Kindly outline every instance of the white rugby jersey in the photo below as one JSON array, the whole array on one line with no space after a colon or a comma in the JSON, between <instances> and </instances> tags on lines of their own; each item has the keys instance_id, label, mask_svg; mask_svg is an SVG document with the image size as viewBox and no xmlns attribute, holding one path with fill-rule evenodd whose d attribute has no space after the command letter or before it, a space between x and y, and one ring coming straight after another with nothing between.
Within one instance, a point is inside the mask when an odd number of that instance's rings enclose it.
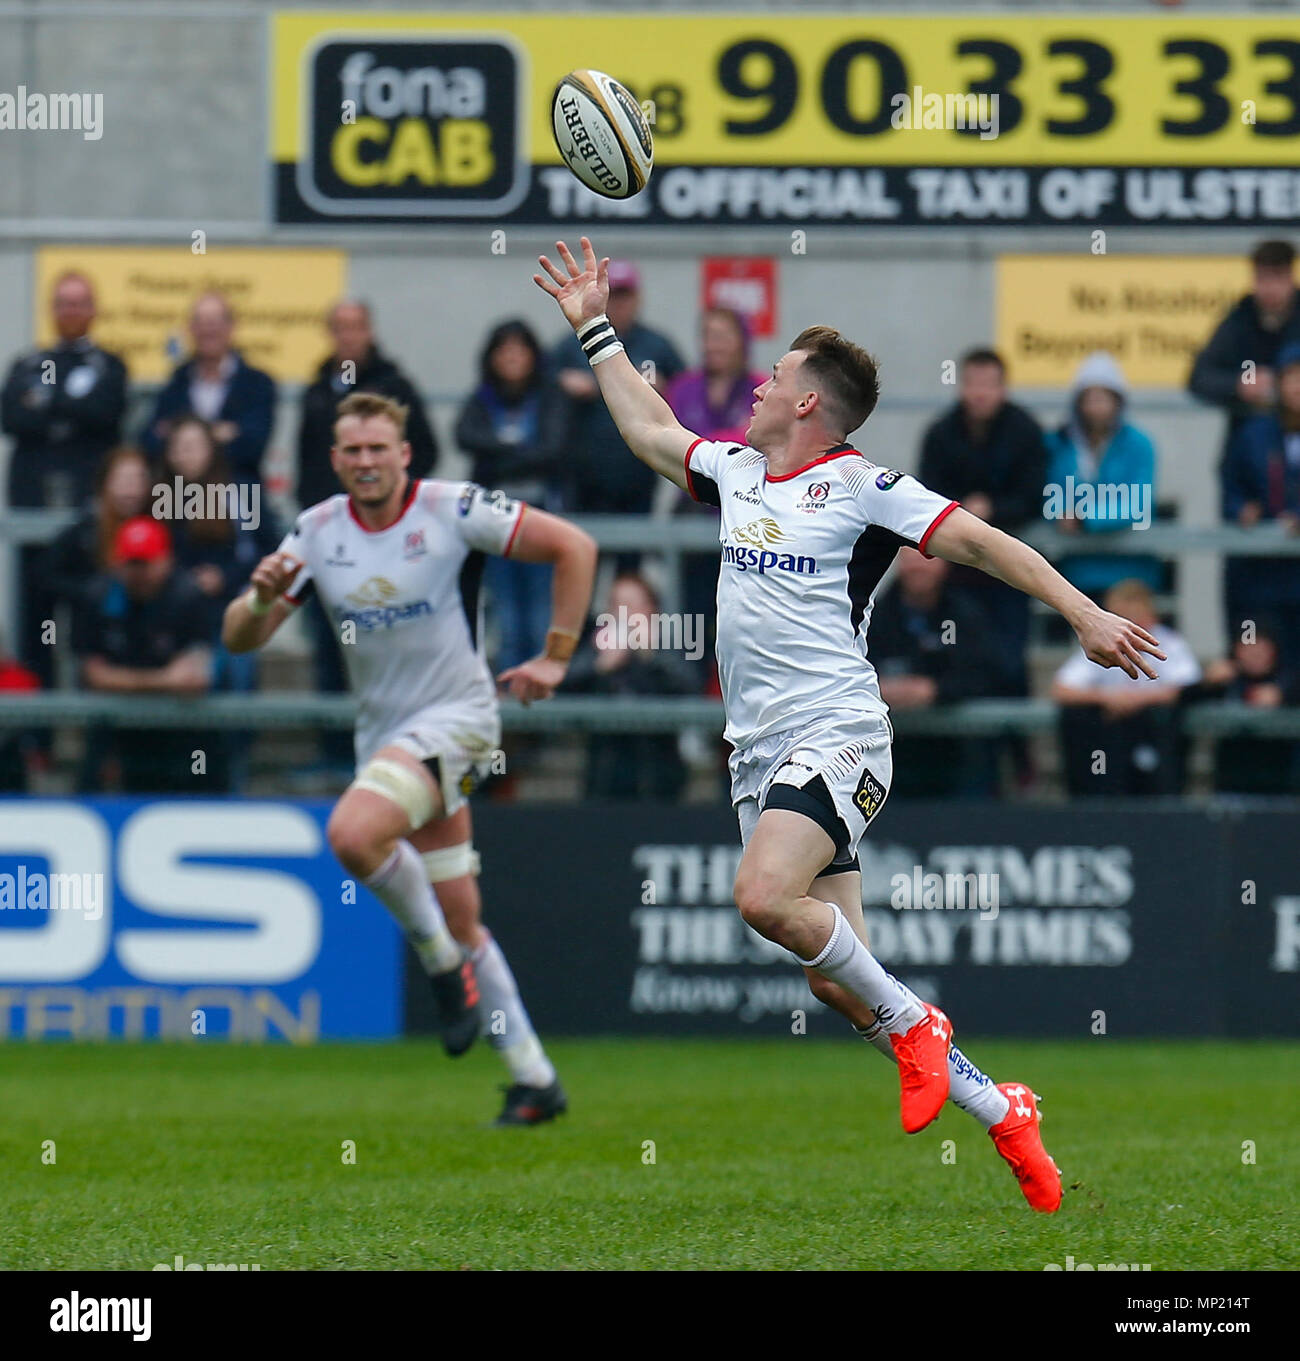
<instances>
[{"instance_id":1,"label":"white rugby jersey","mask_svg":"<svg viewBox=\"0 0 1300 1361\"><path fill-rule=\"evenodd\" d=\"M850 445L838 445L796 472L777 477L768 474L766 455L744 445L697 439L686 452L687 489L697 501L719 506L722 555L717 598L717 654L728 741L741 750L771 734L796 729L831 713L862 712L887 713L867 651L867 634L877 587L901 546L925 547L934 528L959 504L932 492L910 476L874 465Z\"/></svg>"},{"instance_id":2,"label":"white rugby jersey","mask_svg":"<svg viewBox=\"0 0 1300 1361\"><path fill-rule=\"evenodd\" d=\"M485 553L507 556L526 509L522 503L472 483L411 479L399 518L384 530L371 531L360 523L346 494L338 494L302 512L279 548L305 564L283 596L296 606L316 591L339 637L350 620L356 641L340 645L351 683L360 703L355 745L361 762L418 716L423 723L445 719L452 727L479 733L497 721L496 689L482 652L478 595Z\"/></svg>"}]
</instances>

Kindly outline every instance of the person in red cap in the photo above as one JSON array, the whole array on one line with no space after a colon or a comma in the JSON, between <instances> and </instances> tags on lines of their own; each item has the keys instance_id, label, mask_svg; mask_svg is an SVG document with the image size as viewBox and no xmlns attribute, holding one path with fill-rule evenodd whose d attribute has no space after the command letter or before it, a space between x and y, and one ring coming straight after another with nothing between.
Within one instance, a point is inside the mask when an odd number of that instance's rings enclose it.
<instances>
[{"instance_id":1,"label":"person in red cap","mask_svg":"<svg viewBox=\"0 0 1300 1361\"><path fill-rule=\"evenodd\" d=\"M210 616L200 591L187 576L176 572L168 528L144 514L125 521L117 531L112 552L113 568L93 586L77 619L74 641L82 683L88 690L129 695L194 695L208 691L211 683ZM115 728L88 734L87 749L97 753L97 759L83 768L80 792L91 792L101 787L103 755L115 756L123 793L213 792L223 786L224 755L220 742L193 730Z\"/></svg>"}]
</instances>

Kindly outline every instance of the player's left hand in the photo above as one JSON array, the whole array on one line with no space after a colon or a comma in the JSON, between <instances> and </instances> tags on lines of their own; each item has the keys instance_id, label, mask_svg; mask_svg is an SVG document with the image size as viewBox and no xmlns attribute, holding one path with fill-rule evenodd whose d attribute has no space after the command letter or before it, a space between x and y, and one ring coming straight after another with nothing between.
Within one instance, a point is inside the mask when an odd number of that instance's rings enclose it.
<instances>
[{"instance_id":1,"label":"player's left hand","mask_svg":"<svg viewBox=\"0 0 1300 1361\"><path fill-rule=\"evenodd\" d=\"M548 699L564 678L567 671L567 663L544 657L537 657L505 671L496 678L498 686L507 689L508 693L526 706L535 700Z\"/></svg>"},{"instance_id":2,"label":"player's left hand","mask_svg":"<svg viewBox=\"0 0 1300 1361\"><path fill-rule=\"evenodd\" d=\"M1158 679L1157 673L1143 654L1148 654L1162 661L1167 660L1154 637L1143 628L1129 620L1101 609L1097 610L1076 626L1076 633L1088 659L1106 668L1119 667L1135 680L1141 673L1153 680Z\"/></svg>"}]
</instances>

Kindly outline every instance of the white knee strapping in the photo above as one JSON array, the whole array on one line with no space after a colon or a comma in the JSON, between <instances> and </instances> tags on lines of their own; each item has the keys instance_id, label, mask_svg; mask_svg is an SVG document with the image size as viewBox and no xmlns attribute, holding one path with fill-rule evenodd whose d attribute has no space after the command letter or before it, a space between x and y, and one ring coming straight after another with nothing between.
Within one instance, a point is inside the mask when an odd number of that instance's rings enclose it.
<instances>
[{"instance_id":1,"label":"white knee strapping","mask_svg":"<svg viewBox=\"0 0 1300 1361\"><path fill-rule=\"evenodd\" d=\"M407 814L412 830L419 828L432 818L434 810L434 798L428 786L416 772L399 762L384 758L377 758L370 761L361 769L351 787L370 791L393 802Z\"/></svg>"},{"instance_id":2,"label":"white knee strapping","mask_svg":"<svg viewBox=\"0 0 1300 1361\"><path fill-rule=\"evenodd\" d=\"M469 841L451 847L424 852L422 858L430 882L436 884L443 881L461 877L467 874L479 875L481 860Z\"/></svg>"}]
</instances>

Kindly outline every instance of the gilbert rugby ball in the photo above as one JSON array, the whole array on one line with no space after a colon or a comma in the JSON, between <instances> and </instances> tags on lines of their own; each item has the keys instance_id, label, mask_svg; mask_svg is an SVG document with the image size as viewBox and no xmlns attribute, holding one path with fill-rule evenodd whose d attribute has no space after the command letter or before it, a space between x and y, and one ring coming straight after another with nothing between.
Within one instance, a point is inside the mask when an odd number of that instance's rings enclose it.
<instances>
[{"instance_id":1,"label":"gilbert rugby ball","mask_svg":"<svg viewBox=\"0 0 1300 1361\"><path fill-rule=\"evenodd\" d=\"M611 199L627 199L646 186L653 163L653 140L648 120L628 90L603 72L579 68L563 78L554 92L552 108L553 133L562 158L581 182L595 192Z\"/></svg>"}]
</instances>

